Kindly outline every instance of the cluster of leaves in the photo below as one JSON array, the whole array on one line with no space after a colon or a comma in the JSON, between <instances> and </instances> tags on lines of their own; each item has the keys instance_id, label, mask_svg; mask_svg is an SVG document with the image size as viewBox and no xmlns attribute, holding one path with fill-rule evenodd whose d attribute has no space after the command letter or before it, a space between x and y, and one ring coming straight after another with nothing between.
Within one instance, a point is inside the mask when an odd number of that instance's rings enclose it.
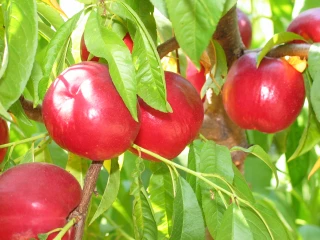
<instances>
[{"instance_id":1,"label":"cluster of leaves","mask_svg":"<svg viewBox=\"0 0 320 240\"><path fill-rule=\"evenodd\" d=\"M112 238L137 239L205 239L206 228L215 239L297 239L297 225L305 225L298 229L301 235L312 232L314 237L319 230L319 214L319 174L315 173L309 182L306 177L317 160L315 149L320 140L319 123L318 70L319 46L315 44L311 48L308 62L309 67L305 74L309 105L289 130L273 135L267 135L252 131L247 132L250 143L257 144L248 149L236 148L230 150L211 141L195 141L190 145L188 156L182 155L173 162L162 159L163 163L144 162L127 153L117 159L106 162L97 184L99 196L93 196L84 237L88 239L104 239L103 234ZM201 55L208 45L220 19L237 1L229 0L209 1L184 1L134 0L104 1L104 5L95 6L96 1L86 0L79 1L88 4L84 9L65 21L63 12L54 1L14 0L3 0L0 20L5 28L1 29L0 48L1 52L0 83L0 115L10 121L9 110L15 117L10 129L10 150L2 168L3 170L24 162L39 161L54 163L68 170L83 184L90 161L66 152L50 141L43 125L29 120L24 114L18 98L22 95L32 100L35 106L41 102L49 85L66 67L80 61L79 53L80 39L83 33L89 51L109 64L115 85L133 117L137 120L136 95L140 96L151 106L161 111L172 111L167 101L161 65L156 46L168 38L173 29L182 51L198 66ZM270 0L258 2L269 5L272 13L271 18L276 32L283 32L292 15L293 7L290 0ZM245 151L251 153L246 161L244 178L231 161L231 151ZM223 49L213 40L217 60L214 75L218 77L227 73ZM279 187L274 191L272 172L277 180L276 169L272 161L277 162L280 156L290 160L281 170L289 175L280 176ZM133 39L135 45L131 55L121 39L128 30ZM291 40L297 36L282 35L282 41L270 41L262 51L261 58L272 46ZM255 34L260 31L258 9L258 4L251 7ZM217 78L216 88L208 83L218 93L223 83L223 78ZM165 16L156 21L153 15L155 7ZM253 46L261 46L262 40L255 37ZM305 8L309 8L314 1L305 1ZM161 21L166 24L155 25ZM304 189L310 190L308 196Z\"/></svg>"}]
</instances>

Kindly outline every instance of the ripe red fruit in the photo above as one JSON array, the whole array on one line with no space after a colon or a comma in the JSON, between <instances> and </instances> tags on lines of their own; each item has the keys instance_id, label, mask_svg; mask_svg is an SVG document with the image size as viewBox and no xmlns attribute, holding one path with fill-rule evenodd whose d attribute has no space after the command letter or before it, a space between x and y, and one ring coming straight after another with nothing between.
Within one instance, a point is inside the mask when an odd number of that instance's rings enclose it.
<instances>
[{"instance_id":1,"label":"ripe red fruit","mask_svg":"<svg viewBox=\"0 0 320 240\"><path fill-rule=\"evenodd\" d=\"M256 66L256 53L251 53L242 56L233 64L227 76L223 89L223 101L226 112L233 121L241 127L245 129L253 129L268 133L274 133L282 130L288 127L297 117L300 112L304 102L305 96L304 80L301 73L296 70L288 63L284 60L265 57L261 62L258 69Z\"/></svg>"},{"instance_id":2,"label":"ripe red fruit","mask_svg":"<svg viewBox=\"0 0 320 240\"><path fill-rule=\"evenodd\" d=\"M236 12L237 10L238 21L238 25L241 37L244 44L246 48L249 48L251 43L252 37L252 28L251 23L247 15L239 9L237 7Z\"/></svg>"},{"instance_id":3,"label":"ripe red fruit","mask_svg":"<svg viewBox=\"0 0 320 240\"><path fill-rule=\"evenodd\" d=\"M187 58L186 78L195 88L199 94L200 96L201 94L201 90L206 81L205 70L203 66L201 66L200 71L198 70L189 58Z\"/></svg>"},{"instance_id":4,"label":"ripe red fruit","mask_svg":"<svg viewBox=\"0 0 320 240\"><path fill-rule=\"evenodd\" d=\"M82 35L81 40L80 50L81 60L83 61L87 61L90 54L90 53L87 48L85 44L84 37L84 35ZM124 42L127 46L131 54L132 52L133 46L133 42L129 34L128 33L124 36L123 40ZM99 57L95 57L95 56L89 61L94 61L98 62L99 61Z\"/></svg>"},{"instance_id":5,"label":"ripe red fruit","mask_svg":"<svg viewBox=\"0 0 320 240\"><path fill-rule=\"evenodd\" d=\"M52 84L45 95L43 103L43 120L50 135L56 143L65 149L78 155L94 160L102 161L116 157L125 151L131 146L139 131L140 124L134 120L115 87L110 76L108 66L95 62L83 62L67 68Z\"/></svg>"},{"instance_id":6,"label":"ripe red fruit","mask_svg":"<svg viewBox=\"0 0 320 240\"><path fill-rule=\"evenodd\" d=\"M62 227L66 224L68 215L79 205L81 197L81 187L75 178L65 170L52 164L44 163L25 163L12 168L4 172L0 177L0 239L13 240L26 240L32 238L36 238L37 234L42 233L46 233L54 229ZM66 236L62 239L72 239L71 236ZM49 239L52 239L55 234L51 234Z\"/></svg>"},{"instance_id":7,"label":"ripe red fruit","mask_svg":"<svg viewBox=\"0 0 320 240\"><path fill-rule=\"evenodd\" d=\"M9 142L9 133L8 126L6 121L0 118L0 145L5 144ZM4 160L7 150L7 148L1 148L0 151L0 163Z\"/></svg>"},{"instance_id":8,"label":"ripe red fruit","mask_svg":"<svg viewBox=\"0 0 320 240\"><path fill-rule=\"evenodd\" d=\"M290 24L287 29L288 32L293 32L300 35L306 39L307 41L314 42L320 42L320 8L314 8L303 12L294 19ZM301 41L294 41L297 42L303 42Z\"/></svg>"},{"instance_id":9,"label":"ripe red fruit","mask_svg":"<svg viewBox=\"0 0 320 240\"><path fill-rule=\"evenodd\" d=\"M196 138L202 124L204 115L203 105L198 93L192 85L185 79L176 73L170 72L165 72L165 76L167 92L167 99L173 109L173 113L164 113L154 109L149 106L141 99L139 99L141 118L140 117L141 127L139 133L134 143L168 159L172 159L178 156L189 143ZM156 160L156 159L146 154L141 153L143 158L151 160ZM135 149L130 149L136 154L138 154Z\"/></svg>"}]
</instances>

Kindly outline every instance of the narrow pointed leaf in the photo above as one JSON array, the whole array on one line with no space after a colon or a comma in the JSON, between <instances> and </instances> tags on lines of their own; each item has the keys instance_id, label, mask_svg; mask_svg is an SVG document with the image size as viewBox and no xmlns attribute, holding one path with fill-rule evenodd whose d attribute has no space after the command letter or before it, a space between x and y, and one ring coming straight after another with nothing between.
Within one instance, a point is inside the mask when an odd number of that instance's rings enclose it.
<instances>
[{"instance_id":1,"label":"narrow pointed leaf","mask_svg":"<svg viewBox=\"0 0 320 240\"><path fill-rule=\"evenodd\" d=\"M310 179L315 172L320 169L320 158L318 158L318 159L312 168L308 176L308 179Z\"/></svg>"},{"instance_id":2,"label":"narrow pointed leaf","mask_svg":"<svg viewBox=\"0 0 320 240\"><path fill-rule=\"evenodd\" d=\"M254 238L249 227L249 225L242 212L241 208L234 203L230 205L229 206L227 210L224 214L221 224L218 231L216 239L219 240L233 240L240 239L253 240Z\"/></svg>"},{"instance_id":3,"label":"narrow pointed leaf","mask_svg":"<svg viewBox=\"0 0 320 240\"><path fill-rule=\"evenodd\" d=\"M47 47L46 53L42 63L43 75L44 75L39 84L39 95L42 100L44 96L50 83L50 78L52 70L54 67L54 65L62 51L65 51L68 42L72 33L75 28L78 21L82 13L83 12L79 12L62 25L58 30L52 39Z\"/></svg>"},{"instance_id":4,"label":"narrow pointed leaf","mask_svg":"<svg viewBox=\"0 0 320 240\"><path fill-rule=\"evenodd\" d=\"M219 196L217 191L209 189L202 189L202 207L206 222L207 227L211 235L214 239L216 239L218 230L220 227L223 217L224 213L226 210L226 206L225 206L223 201L220 196Z\"/></svg>"},{"instance_id":5,"label":"narrow pointed leaf","mask_svg":"<svg viewBox=\"0 0 320 240\"><path fill-rule=\"evenodd\" d=\"M110 74L116 88L134 119L138 122L137 109L137 91L136 86L137 86L134 67L132 62L132 58L128 48L122 40L116 33L100 24L99 15L94 11L92 11L88 19L85 29L85 42L89 52L95 56L105 58L108 62Z\"/></svg>"},{"instance_id":6,"label":"narrow pointed leaf","mask_svg":"<svg viewBox=\"0 0 320 240\"><path fill-rule=\"evenodd\" d=\"M119 167L118 158L116 158L111 160L111 167L107 185L104 191L102 198L96 211L94 215L90 221L90 225L91 224L100 216L110 208L115 200L116 200L119 190L120 184L120 171Z\"/></svg>"},{"instance_id":7,"label":"narrow pointed leaf","mask_svg":"<svg viewBox=\"0 0 320 240\"><path fill-rule=\"evenodd\" d=\"M154 210L154 213L158 228L159 235L159 239L168 238L171 231L172 224L173 202L174 197L173 196L173 185L171 176L168 167L164 164L159 163L155 163L152 167L153 173L150 179L148 190L150 197L151 203Z\"/></svg>"},{"instance_id":8,"label":"narrow pointed leaf","mask_svg":"<svg viewBox=\"0 0 320 240\"><path fill-rule=\"evenodd\" d=\"M6 12L5 20L6 37L8 45L8 63L5 72L0 81L0 101L4 108L7 109L20 97L25 87L30 76L34 61L38 42L38 29L36 7L36 0L30 0L21 1L17 0L12 0L7 6L3 5L2 7L7 7Z\"/></svg>"},{"instance_id":9,"label":"narrow pointed leaf","mask_svg":"<svg viewBox=\"0 0 320 240\"><path fill-rule=\"evenodd\" d=\"M310 97L310 101L316 116L317 119L319 123L320 121L320 98L319 94L320 88L320 72L318 64L319 64L320 56L320 44L318 43L314 43L316 44L312 44L309 50L308 57L308 71L313 81L311 88Z\"/></svg>"},{"instance_id":10,"label":"narrow pointed leaf","mask_svg":"<svg viewBox=\"0 0 320 240\"><path fill-rule=\"evenodd\" d=\"M172 112L172 109L170 105L167 101L167 96L163 70L161 66L161 62L155 45L148 31L139 17L130 6L123 2L117 2L112 4L112 8L113 12L126 19L127 18L135 24L136 30L134 38L134 45L132 55L137 74L138 88L138 95L151 107L163 112Z\"/></svg>"},{"instance_id":11,"label":"narrow pointed leaf","mask_svg":"<svg viewBox=\"0 0 320 240\"><path fill-rule=\"evenodd\" d=\"M190 186L184 178L180 177L178 179L176 195L174 201L173 224L173 228L170 239L173 240L205 240L205 228L202 213L200 208L195 194Z\"/></svg>"},{"instance_id":12,"label":"narrow pointed leaf","mask_svg":"<svg viewBox=\"0 0 320 240\"><path fill-rule=\"evenodd\" d=\"M183 51L187 54L195 65L199 67L200 56L207 47L221 17L224 9L225 0L218 1L204 0L199 1L197 0L186 0L174 1L166 0L166 4L171 22L173 26L174 32L178 42Z\"/></svg>"},{"instance_id":13,"label":"narrow pointed leaf","mask_svg":"<svg viewBox=\"0 0 320 240\"><path fill-rule=\"evenodd\" d=\"M136 161L136 166L135 170L133 174L133 181L131 187L131 193L134 197L133 206L133 219L134 227L135 239L151 239L158 240L157 225L155 219L153 210L147 193L145 190L141 180L141 175L143 171L144 167L143 160L138 157Z\"/></svg>"},{"instance_id":14,"label":"narrow pointed leaf","mask_svg":"<svg viewBox=\"0 0 320 240\"><path fill-rule=\"evenodd\" d=\"M257 68L262 60L273 47L280 44L289 42L295 40L299 40L306 41L303 37L297 34L290 32L282 32L274 35L265 45L262 49L257 58Z\"/></svg>"},{"instance_id":15,"label":"narrow pointed leaf","mask_svg":"<svg viewBox=\"0 0 320 240\"><path fill-rule=\"evenodd\" d=\"M237 146L232 148L231 151L242 151L248 153L250 153L254 155L264 162L272 171L274 173L277 183L278 186L279 182L279 178L278 180L277 170L275 166L271 160L270 156L263 150L263 148L258 145L254 145L248 148L248 149L240 147Z\"/></svg>"}]
</instances>

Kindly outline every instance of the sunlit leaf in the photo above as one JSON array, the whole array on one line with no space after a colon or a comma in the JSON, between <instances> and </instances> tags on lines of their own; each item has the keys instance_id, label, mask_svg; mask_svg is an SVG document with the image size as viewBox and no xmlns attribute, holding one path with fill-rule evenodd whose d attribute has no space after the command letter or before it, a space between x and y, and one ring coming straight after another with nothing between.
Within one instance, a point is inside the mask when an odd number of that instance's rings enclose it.
<instances>
[{"instance_id":1,"label":"sunlit leaf","mask_svg":"<svg viewBox=\"0 0 320 240\"><path fill-rule=\"evenodd\" d=\"M204 0L200 1L192 0L193 1L188 0L172 1L166 0L170 20L171 20L175 35L179 44L182 49L190 58L195 65L200 69L199 61L202 54L207 47L221 17L224 9L225 0L217 1Z\"/></svg>"},{"instance_id":2,"label":"sunlit leaf","mask_svg":"<svg viewBox=\"0 0 320 240\"><path fill-rule=\"evenodd\" d=\"M89 17L86 25L84 34L85 42L89 52L98 57L103 57L108 61L110 74L116 88L130 112L135 120L138 121L137 110L137 86L134 68L132 61L131 55L128 48L119 36L110 29L107 28L100 24L98 14L94 11L92 11Z\"/></svg>"},{"instance_id":3,"label":"sunlit leaf","mask_svg":"<svg viewBox=\"0 0 320 240\"><path fill-rule=\"evenodd\" d=\"M161 66L161 62L155 45L152 39L142 21L132 8L123 2L117 2L112 4L112 11L120 16L133 22L136 27L135 35L133 40L134 44L132 55L137 74L138 86L138 95L151 107L163 112L173 112L170 104L166 101L167 97L163 70Z\"/></svg>"},{"instance_id":4,"label":"sunlit leaf","mask_svg":"<svg viewBox=\"0 0 320 240\"><path fill-rule=\"evenodd\" d=\"M20 97L29 79L35 57L37 47L38 31L36 7L36 1L32 0L19 1L17 0L12 0L7 7L5 16L6 22L5 20L6 37L8 45L8 64L5 72L0 81L0 101L4 108L7 109ZM5 8L5 3L3 7Z\"/></svg>"},{"instance_id":5,"label":"sunlit leaf","mask_svg":"<svg viewBox=\"0 0 320 240\"><path fill-rule=\"evenodd\" d=\"M155 163L152 167L153 173L151 176L148 191L150 195L150 198L158 228L159 236L158 234L159 239L168 238L171 231L172 223L173 201L174 197L173 196L173 185L172 180L169 169L166 165L159 163Z\"/></svg>"},{"instance_id":6,"label":"sunlit leaf","mask_svg":"<svg viewBox=\"0 0 320 240\"><path fill-rule=\"evenodd\" d=\"M280 44L289 42L295 40L300 40L305 41L305 39L301 36L297 34L290 32L282 32L274 35L265 45L262 49L257 58L257 68L262 60L273 47Z\"/></svg>"},{"instance_id":7,"label":"sunlit leaf","mask_svg":"<svg viewBox=\"0 0 320 240\"><path fill-rule=\"evenodd\" d=\"M319 170L320 166L320 158L319 158L312 168L312 169L309 174L308 177L308 179L310 179L314 173L318 170Z\"/></svg>"},{"instance_id":8,"label":"sunlit leaf","mask_svg":"<svg viewBox=\"0 0 320 240\"><path fill-rule=\"evenodd\" d=\"M49 5L50 6L55 9L61 14L65 17L67 18L67 16L61 8L59 4L56 0L40 0L42 1Z\"/></svg>"},{"instance_id":9,"label":"sunlit leaf","mask_svg":"<svg viewBox=\"0 0 320 240\"><path fill-rule=\"evenodd\" d=\"M79 12L62 25L51 40L47 48L45 56L42 63L43 77L39 83L39 96L42 100L44 96L50 83L50 78L54 65L62 51L65 51L68 42L72 33L75 28L78 21L82 13L83 12Z\"/></svg>"}]
</instances>

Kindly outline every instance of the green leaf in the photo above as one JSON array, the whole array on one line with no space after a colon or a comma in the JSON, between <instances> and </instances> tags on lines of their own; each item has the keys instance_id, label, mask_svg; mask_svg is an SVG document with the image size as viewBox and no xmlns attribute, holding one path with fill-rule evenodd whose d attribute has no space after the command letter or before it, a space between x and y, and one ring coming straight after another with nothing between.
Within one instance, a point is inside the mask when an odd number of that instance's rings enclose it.
<instances>
[{"instance_id":1,"label":"green leaf","mask_svg":"<svg viewBox=\"0 0 320 240\"><path fill-rule=\"evenodd\" d=\"M201 56L203 52L207 47L221 17L226 0L215 1L207 0L196 1L198 0L188 0L172 1L166 0L169 16L172 23L175 35L180 46L185 53L189 56L192 61L198 68L200 67L199 62Z\"/></svg>"},{"instance_id":2,"label":"green leaf","mask_svg":"<svg viewBox=\"0 0 320 240\"><path fill-rule=\"evenodd\" d=\"M42 100L44 96L50 83L50 76L54 67L54 65L62 51L66 51L65 50L71 35L76 26L77 23L83 11L77 13L60 27L52 39L47 47L46 53L42 63L43 77L40 81L39 86L39 95ZM53 76L54 78L57 76Z\"/></svg>"},{"instance_id":3,"label":"green leaf","mask_svg":"<svg viewBox=\"0 0 320 240\"><path fill-rule=\"evenodd\" d=\"M8 64L5 72L0 81L0 101L4 108L7 109L20 97L29 79L35 58L38 40L38 29L36 9L36 1L32 0L18 1L20 0L11 0L6 7L7 7L5 17L6 38L8 45Z\"/></svg>"},{"instance_id":4,"label":"green leaf","mask_svg":"<svg viewBox=\"0 0 320 240\"><path fill-rule=\"evenodd\" d=\"M206 91L211 87L217 96L220 92L225 81L225 78L227 74L228 70L227 62L225 53L223 49L219 43L215 40L213 40L212 43L214 46L215 62L208 77L204 86L201 90L201 97L205 97Z\"/></svg>"},{"instance_id":5,"label":"green leaf","mask_svg":"<svg viewBox=\"0 0 320 240\"><path fill-rule=\"evenodd\" d=\"M211 235L214 239L216 239L218 230L220 227L223 217L224 213L226 210L226 205L225 199L222 199L223 195L219 196L217 191L203 188L202 191L202 207L205 218L205 221L208 229Z\"/></svg>"},{"instance_id":6,"label":"green leaf","mask_svg":"<svg viewBox=\"0 0 320 240\"><path fill-rule=\"evenodd\" d=\"M201 165L200 163L201 171L202 173L216 174L220 176L226 181L231 184L233 183L234 175L231 156L228 148L224 146L216 144L215 142L211 141L207 141L204 145L201 152L200 158Z\"/></svg>"},{"instance_id":7,"label":"green leaf","mask_svg":"<svg viewBox=\"0 0 320 240\"><path fill-rule=\"evenodd\" d=\"M180 177L178 178L176 195L174 200L173 213L173 228L170 239L175 240L205 240L205 228L202 213L200 208L195 194L190 186L184 178Z\"/></svg>"},{"instance_id":8,"label":"green leaf","mask_svg":"<svg viewBox=\"0 0 320 240\"><path fill-rule=\"evenodd\" d=\"M111 169L107 184L101 200L97 209L94 215L90 221L90 225L91 224L100 216L110 208L115 200L116 200L119 190L120 184L120 171L119 167L118 158L115 158L111 160Z\"/></svg>"},{"instance_id":9,"label":"green leaf","mask_svg":"<svg viewBox=\"0 0 320 240\"><path fill-rule=\"evenodd\" d=\"M254 203L255 201L255 200L253 196L252 191L249 187L244 177L235 165L233 163L233 170L235 175L234 178L233 185L235 189L236 194L240 197L251 203Z\"/></svg>"},{"instance_id":10,"label":"green leaf","mask_svg":"<svg viewBox=\"0 0 320 240\"><path fill-rule=\"evenodd\" d=\"M277 170L270 157L259 145L254 145L248 148L248 149L237 146L234 147L230 150L233 151L242 151L248 153L250 153L257 157L261 160L271 169L275 176L277 183L277 187L279 183L278 175L277 174Z\"/></svg>"},{"instance_id":11,"label":"green leaf","mask_svg":"<svg viewBox=\"0 0 320 240\"><path fill-rule=\"evenodd\" d=\"M297 34L290 32L282 32L274 35L265 45L262 49L257 58L257 62L256 66L258 67L261 61L272 48L277 45L295 40L299 40L306 41L303 37Z\"/></svg>"},{"instance_id":12,"label":"green leaf","mask_svg":"<svg viewBox=\"0 0 320 240\"><path fill-rule=\"evenodd\" d=\"M154 6L155 8L161 12L161 14L167 18L168 18L168 14L165 2L165 0L150 0L150 1Z\"/></svg>"},{"instance_id":13,"label":"green leaf","mask_svg":"<svg viewBox=\"0 0 320 240\"><path fill-rule=\"evenodd\" d=\"M188 168L193 171L200 172L200 155L202 148L204 144L201 140L196 140L190 145L189 149L188 160ZM201 193L200 182L201 180L195 176L191 174L187 174L186 177L187 182L189 183L193 190L196 194L199 203L201 203Z\"/></svg>"},{"instance_id":14,"label":"green leaf","mask_svg":"<svg viewBox=\"0 0 320 240\"><path fill-rule=\"evenodd\" d=\"M219 240L226 240L241 239L252 240L254 239L249 227L249 225L247 221L244 216L240 207L234 203L232 203L224 214L221 224L218 230L216 239Z\"/></svg>"},{"instance_id":15,"label":"green leaf","mask_svg":"<svg viewBox=\"0 0 320 240\"><path fill-rule=\"evenodd\" d=\"M302 135L301 136L299 141L299 145L297 147L295 151L290 157L288 160L289 161L293 160L299 156L300 156L312 149L318 142L319 144L320 139L319 122L318 122L314 113L310 107L309 108L308 120Z\"/></svg>"},{"instance_id":16,"label":"green leaf","mask_svg":"<svg viewBox=\"0 0 320 240\"><path fill-rule=\"evenodd\" d=\"M39 88L39 83L43 76L42 70L40 64L36 61L35 60L33 67L30 78L29 82L28 80L27 88L29 91L29 92L33 98L33 107L37 107L36 106L39 101L39 96L38 92Z\"/></svg>"},{"instance_id":17,"label":"green leaf","mask_svg":"<svg viewBox=\"0 0 320 240\"><path fill-rule=\"evenodd\" d=\"M85 159L77 155L70 152L68 154L68 159L66 167L66 171L67 171L75 177L78 181L81 187L83 188L85 177L89 166L88 164L88 160Z\"/></svg>"},{"instance_id":18,"label":"green leaf","mask_svg":"<svg viewBox=\"0 0 320 240\"><path fill-rule=\"evenodd\" d=\"M0 116L6 120L8 121L12 121L10 114L8 113L1 103L0 101Z\"/></svg>"},{"instance_id":19,"label":"green leaf","mask_svg":"<svg viewBox=\"0 0 320 240\"><path fill-rule=\"evenodd\" d=\"M302 225L298 230L300 234L301 235L303 240L318 240L318 239L320 235L320 227L315 225Z\"/></svg>"},{"instance_id":20,"label":"green leaf","mask_svg":"<svg viewBox=\"0 0 320 240\"><path fill-rule=\"evenodd\" d=\"M125 1L135 12L139 17L153 40L153 41L156 45L157 41L157 31L156 24L155 20L153 16L154 8L151 2L143 0L125 0Z\"/></svg>"},{"instance_id":21,"label":"green leaf","mask_svg":"<svg viewBox=\"0 0 320 240\"><path fill-rule=\"evenodd\" d=\"M34 155L34 142L33 144L32 142L31 147L20 162L20 164L32 162L35 162Z\"/></svg>"},{"instance_id":22,"label":"green leaf","mask_svg":"<svg viewBox=\"0 0 320 240\"><path fill-rule=\"evenodd\" d=\"M133 22L137 29L136 30L134 38L134 44L132 56L136 70L138 83L138 95L151 107L163 112L172 112L172 109L170 105L167 101L167 96L164 77L164 73L162 68L160 59L155 45L145 26L139 17L132 8L123 2L114 2L112 5L112 11L124 18L127 18Z\"/></svg>"},{"instance_id":23,"label":"green leaf","mask_svg":"<svg viewBox=\"0 0 320 240\"><path fill-rule=\"evenodd\" d=\"M37 10L38 14L48 21L53 27L57 30L61 27L64 22L64 21L59 12L55 9L47 4L38 1L37 4Z\"/></svg>"},{"instance_id":24,"label":"green leaf","mask_svg":"<svg viewBox=\"0 0 320 240\"><path fill-rule=\"evenodd\" d=\"M285 240L290 239L284 226L277 216L273 214L270 210L260 205L255 204L254 206L255 212L252 208L246 207L242 207L242 211L250 228L252 234L254 239L266 239L279 240L277 239ZM259 212L260 216L256 213ZM270 231L271 233L273 235L270 235Z\"/></svg>"},{"instance_id":25,"label":"green leaf","mask_svg":"<svg viewBox=\"0 0 320 240\"><path fill-rule=\"evenodd\" d=\"M84 34L85 42L89 52L95 56L104 58L108 61L110 74L116 88L130 112L135 120L138 121L137 110L137 95L135 71L132 62L131 55L128 48L119 36L111 30L101 25L99 21L99 15L94 11L92 11L89 17L86 25Z\"/></svg>"},{"instance_id":26,"label":"green leaf","mask_svg":"<svg viewBox=\"0 0 320 240\"><path fill-rule=\"evenodd\" d=\"M145 190L141 180L141 174L144 168L143 161L141 158L137 158L136 163L136 168L133 174L133 181L131 187L131 193L134 197L133 206L133 219L134 227L135 239L158 239L157 227L155 219L153 210L150 202L149 197Z\"/></svg>"},{"instance_id":27,"label":"green leaf","mask_svg":"<svg viewBox=\"0 0 320 240\"><path fill-rule=\"evenodd\" d=\"M32 126L32 124L30 120L26 115L19 100L17 100L9 109L12 114L17 118L18 122L22 122L27 125Z\"/></svg>"},{"instance_id":28,"label":"green leaf","mask_svg":"<svg viewBox=\"0 0 320 240\"><path fill-rule=\"evenodd\" d=\"M320 98L318 92L319 94L320 86L320 71L318 66L320 59L320 44L318 43L314 43L316 44L312 44L309 50L308 57L308 71L313 81L311 88L310 97L311 104L315 113L317 119L320 123Z\"/></svg>"},{"instance_id":29,"label":"green leaf","mask_svg":"<svg viewBox=\"0 0 320 240\"><path fill-rule=\"evenodd\" d=\"M171 176L170 172L168 168L165 164L161 163L154 163L151 167L154 173L151 175L150 182L148 187L148 191L150 195L150 198L158 228L158 238L161 239L168 238L171 231L172 225L173 201L174 197L173 196L173 185Z\"/></svg>"}]
</instances>

